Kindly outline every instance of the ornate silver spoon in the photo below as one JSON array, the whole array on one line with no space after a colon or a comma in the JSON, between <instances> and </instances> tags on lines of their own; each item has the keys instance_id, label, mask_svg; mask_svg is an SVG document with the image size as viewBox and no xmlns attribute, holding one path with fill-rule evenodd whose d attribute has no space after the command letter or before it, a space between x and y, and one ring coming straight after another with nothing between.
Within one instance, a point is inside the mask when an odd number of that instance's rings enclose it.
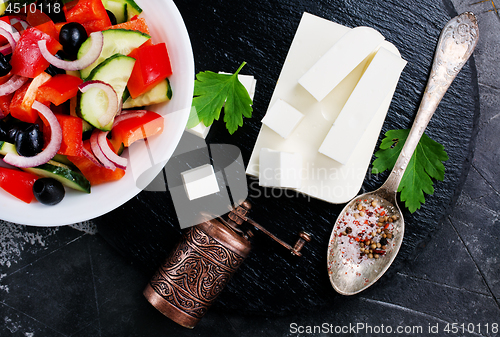
<instances>
[{"instance_id":1,"label":"ornate silver spoon","mask_svg":"<svg viewBox=\"0 0 500 337\"><path fill-rule=\"evenodd\" d=\"M454 79L471 55L478 41L478 30L477 19L473 13L466 12L450 20L442 30L438 43L429 80L413 125L406 141L393 169L385 183L377 190L356 197L347 204L338 217L329 242L328 253L328 270L331 283L336 291L344 295L352 295L362 291L376 282L392 264L400 248L404 234L404 219L397 203L397 190L406 168L431 118L444 95ZM341 232L341 228L346 228L346 221L351 221L356 216L364 215L364 207L373 205L386 211L384 215L388 218L381 216L382 225L375 226L373 234L374 239L360 245L356 242L351 242L352 246L350 251L340 239L343 235L348 237L349 233ZM380 239L384 245L385 250L380 248ZM377 234L378 226L382 229ZM357 258L352 258L353 252ZM385 234L384 240L380 238ZM368 256L360 258L363 254Z\"/></svg>"}]
</instances>

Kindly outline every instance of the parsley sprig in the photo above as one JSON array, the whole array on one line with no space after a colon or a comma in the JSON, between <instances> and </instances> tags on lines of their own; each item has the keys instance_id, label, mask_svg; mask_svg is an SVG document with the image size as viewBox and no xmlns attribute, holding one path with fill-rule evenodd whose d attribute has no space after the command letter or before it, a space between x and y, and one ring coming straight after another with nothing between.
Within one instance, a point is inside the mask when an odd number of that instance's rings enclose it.
<instances>
[{"instance_id":1,"label":"parsley sprig","mask_svg":"<svg viewBox=\"0 0 500 337\"><path fill-rule=\"evenodd\" d=\"M224 121L230 134L233 134L237 129L243 125L243 117L252 118L252 101L247 91L238 78L238 74L247 62L243 62L234 74L231 75L215 73L210 71L199 72L196 77L194 89L194 95L190 117L188 123L187 128L192 128L202 121L205 126L210 126L214 121L219 119L222 108L224 105Z\"/></svg>"},{"instance_id":2,"label":"parsley sprig","mask_svg":"<svg viewBox=\"0 0 500 337\"><path fill-rule=\"evenodd\" d=\"M399 186L400 198L412 214L425 202L425 197L424 193L430 195L434 194L433 179L441 181L444 179L445 168L443 162L449 159L443 145L433 140L424 133L410 161ZM393 168L410 131L406 129L404 130L391 130L386 133L384 138L381 143L380 148L375 154L377 158L373 163L372 173L380 173Z\"/></svg>"}]
</instances>

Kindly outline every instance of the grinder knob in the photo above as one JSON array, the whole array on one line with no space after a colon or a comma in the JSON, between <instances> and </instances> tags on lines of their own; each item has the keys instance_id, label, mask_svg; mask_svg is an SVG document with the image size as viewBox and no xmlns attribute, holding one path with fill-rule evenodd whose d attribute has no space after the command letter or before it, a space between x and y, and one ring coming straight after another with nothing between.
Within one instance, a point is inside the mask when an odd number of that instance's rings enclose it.
<instances>
[{"instance_id":1,"label":"grinder knob","mask_svg":"<svg viewBox=\"0 0 500 337\"><path fill-rule=\"evenodd\" d=\"M302 255L300 251L301 251L305 244L306 243L311 241L311 235L308 233L303 231L299 233L299 238L295 244L293 250L291 250L291 253L296 256L300 256Z\"/></svg>"}]
</instances>

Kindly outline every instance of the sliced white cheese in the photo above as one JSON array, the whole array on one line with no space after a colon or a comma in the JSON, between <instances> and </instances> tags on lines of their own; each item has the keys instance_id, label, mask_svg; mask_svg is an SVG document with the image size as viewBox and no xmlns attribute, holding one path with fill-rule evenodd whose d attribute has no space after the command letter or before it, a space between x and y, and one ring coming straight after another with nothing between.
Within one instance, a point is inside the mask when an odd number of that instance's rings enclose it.
<instances>
[{"instance_id":1,"label":"sliced white cheese","mask_svg":"<svg viewBox=\"0 0 500 337\"><path fill-rule=\"evenodd\" d=\"M268 111L262 120L262 123L270 128L282 137L286 138L293 132L304 116L302 113L286 102L282 99L278 99Z\"/></svg>"},{"instance_id":2,"label":"sliced white cheese","mask_svg":"<svg viewBox=\"0 0 500 337\"><path fill-rule=\"evenodd\" d=\"M182 178L184 185L185 190L187 195L190 200L194 200L203 197L216 193L220 191L216 176L212 165L208 164L201 166L181 173Z\"/></svg>"},{"instance_id":3,"label":"sliced white cheese","mask_svg":"<svg viewBox=\"0 0 500 337\"><path fill-rule=\"evenodd\" d=\"M267 148L262 148L260 151L259 186L271 187L288 188L297 189L301 187L302 161L302 156L299 154L272 150Z\"/></svg>"},{"instance_id":4,"label":"sliced white cheese","mask_svg":"<svg viewBox=\"0 0 500 337\"><path fill-rule=\"evenodd\" d=\"M367 27L357 27L350 30L323 55L298 81L316 100L321 101L352 71L384 41L384 36L374 29Z\"/></svg>"},{"instance_id":5,"label":"sliced white cheese","mask_svg":"<svg viewBox=\"0 0 500 337\"><path fill-rule=\"evenodd\" d=\"M195 135L204 139L205 139L208 134L210 130L211 126L205 126L203 122L198 123L195 127L185 130Z\"/></svg>"},{"instance_id":6,"label":"sliced white cheese","mask_svg":"<svg viewBox=\"0 0 500 337\"><path fill-rule=\"evenodd\" d=\"M320 103L298 83L299 79L337 42L351 29L308 13L304 13L286 59L270 102L270 107L279 99L285 100L304 114L303 119L292 134L286 140L265 125L261 129L247 167L247 174L259 177L259 157L261 148L267 148L278 151L302 154L303 166L301 187L296 191L332 203L345 203L357 195L363 182L386 115L392 99L393 92L387 95L354 150L351 160L345 165L317 152L369 63L375 54L370 55L343 79ZM381 46L399 55L397 48L385 40ZM343 143L351 141L348 137Z\"/></svg>"},{"instance_id":7,"label":"sliced white cheese","mask_svg":"<svg viewBox=\"0 0 500 337\"><path fill-rule=\"evenodd\" d=\"M249 94L250 98L253 100L255 93L256 83L256 79L251 75L246 75L238 74L238 79L246 89ZM185 130L204 139L205 139L208 134L210 130L211 126L206 126L201 122L194 127L190 129ZM229 73L219 72L221 74L227 74Z\"/></svg>"},{"instance_id":8,"label":"sliced white cheese","mask_svg":"<svg viewBox=\"0 0 500 337\"><path fill-rule=\"evenodd\" d=\"M402 71L407 62L397 55L382 47L377 52L373 59L368 66L333 125L321 146L319 152L345 165L349 160L354 150L382 104L388 95L392 95L395 89Z\"/></svg>"}]
</instances>

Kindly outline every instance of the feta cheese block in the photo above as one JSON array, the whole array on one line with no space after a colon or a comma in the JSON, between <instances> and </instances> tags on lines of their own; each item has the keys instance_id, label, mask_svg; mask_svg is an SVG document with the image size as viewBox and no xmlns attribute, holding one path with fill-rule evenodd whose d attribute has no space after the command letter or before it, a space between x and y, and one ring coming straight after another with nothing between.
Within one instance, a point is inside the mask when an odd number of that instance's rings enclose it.
<instances>
[{"instance_id":1,"label":"feta cheese block","mask_svg":"<svg viewBox=\"0 0 500 337\"><path fill-rule=\"evenodd\" d=\"M189 199L193 200L217 193L220 191L216 176L212 165L208 164L180 173L181 175L186 193Z\"/></svg>"},{"instance_id":2,"label":"feta cheese block","mask_svg":"<svg viewBox=\"0 0 500 337\"><path fill-rule=\"evenodd\" d=\"M407 62L397 55L381 46L377 52L373 59L368 66L333 125L321 146L319 152L345 165L349 160L361 138L387 96L394 92L402 71Z\"/></svg>"},{"instance_id":3,"label":"feta cheese block","mask_svg":"<svg viewBox=\"0 0 500 337\"><path fill-rule=\"evenodd\" d=\"M286 138L293 132L304 116L302 113L286 102L282 99L278 99L268 111L262 120L262 123L267 126L281 136L281 137Z\"/></svg>"},{"instance_id":4,"label":"feta cheese block","mask_svg":"<svg viewBox=\"0 0 500 337\"><path fill-rule=\"evenodd\" d=\"M301 186L296 192L332 203L345 203L357 195L365 178L383 124L393 96L394 90L387 93L353 150L350 160L343 165L318 151L350 96L379 48L383 47L399 57L398 49L385 39L377 48L360 63L321 101L317 101L298 81L307 71L351 29L333 22L304 12L270 101L270 107L281 98L301 112L305 116L291 135L286 140L263 123L245 172L251 176L259 177L260 150L266 148L283 152L297 153L302 156L303 164ZM340 147L351 141L351 136L342 140Z\"/></svg>"},{"instance_id":5,"label":"feta cheese block","mask_svg":"<svg viewBox=\"0 0 500 337\"><path fill-rule=\"evenodd\" d=\"M250 98L253 100L255 93L256 83L256 79L251 75L246 75L238 74L238 79L246 89L249 94ZM204 139L205 139L208 134L210 130L211 126L206 126L201 122L194 127L190 129L185 130ZM219 72L221 74L227 74L229 73Z\"/></svg>"},{"instance_id":6,"label":"feta cheese block","mask_svg":"<svg viewBox=\"0 0 500 337\"><path fill-rule=\"evenodd\" d=\"M199 121L199 118L197 118L197 115L193 115L194 113L195 112L191 111L191 115L195 116L199 122L197 125L192 128L186 128L185 130L192 134L193 134L201 138L205 139L208 134L210 130L211 126L205 126L203 122ZM193 110L196 108L192 107L191 109Z\"/></svg>"},{"instance_id":7,"label":"feta cheese block","mask_svg":"<svg viewBox=\"0 0 500 337\"><path fill-rule=\"evenodd\" d=\"M267 187L275 187L297 189L301 187L302 161L302 156L297 153L293 153L278 151L266 148L261 148L259 158L260 163L259 170L259 185Z\"/></svg>"},{"instance_id":8,"label":"feta cheese block","mask_svg":"<svg viewBox=\"0 0 500 337\"><path fill-rule=\"evenodd\" d=\"M374 29L367 27L356 27L346 33L298 80L299 84L303 86L316 100L321 101L353 70L384 41L384 36Z\"/></svg>"}]
</instances>

